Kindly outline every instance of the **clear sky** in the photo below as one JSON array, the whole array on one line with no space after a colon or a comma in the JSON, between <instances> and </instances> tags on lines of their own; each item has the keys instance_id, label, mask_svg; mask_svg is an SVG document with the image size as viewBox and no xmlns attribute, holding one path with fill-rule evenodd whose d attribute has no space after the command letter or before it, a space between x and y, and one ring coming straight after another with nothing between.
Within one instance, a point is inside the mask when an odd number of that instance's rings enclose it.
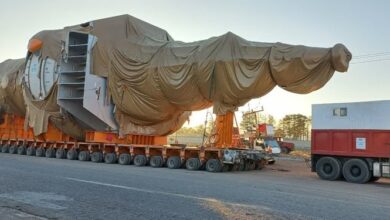
<instances>
[{"instance_id":1,"label":"clear sky","mask_svg":"<svg viewBox=\"0 0 390 220\"><path fill-rule=\"evenodd\" d=\"M263 42L282 42L292 44L301 44L309 46L330 47L337 43L344 43L355 56L385 52L387 55L361 59L353 59L349 71L345 73L337 73L325 87L308 95L298 95L286 92L277 88L264 97L250 101L250 107L263 106L266 112L281 119L285 114L298 113L310 115L311 104L316 103L379 100L390 99L390 1L365 1L351 0L339 1L335 0L319 1L299 0L293 1L271 0L273 1L247 0L233 1L227 0L213 1L157 0L153 1L149 0L136 1L126 0L69 0L65 1L45 0L24 1L20 0L2 0L0 11L0 62L10 58L19 58L25 56L27 42L32 35L44 29L57 29L91 20L123 14L129 14L167 30L174 39L188 42L220 35L230 31L248 40ZM205 117L205 111L193 113L190 125L203 124ZM388 59L374 62L360 62L374 59ZM239 110L248 110L247 105Z\"/></svg>"}]
</instances>

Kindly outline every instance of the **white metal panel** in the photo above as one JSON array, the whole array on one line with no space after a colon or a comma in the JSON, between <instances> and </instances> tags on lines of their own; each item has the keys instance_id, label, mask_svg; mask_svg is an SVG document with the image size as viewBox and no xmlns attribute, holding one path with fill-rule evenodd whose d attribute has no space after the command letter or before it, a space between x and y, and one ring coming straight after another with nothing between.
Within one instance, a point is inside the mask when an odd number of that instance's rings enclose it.
<instances>
[{"instance_id":1,"label":"white metal panel","mask_svg":"<svg viewBox=\"0 0 390 220\"><path fill-rule=\"evenodd\" d=\"M312 129L362 129L385 130L390 130L390 100L383 101L358 102L348 103L342 103L320 104L316 104L312 105ZM347 108L347 116L342 116L334 115L334 109L338 108Z\"/></svg>"},{"instance_id":2,"label":"white metal panel","mask_svg":"<svg viewBox=\"0 0 390 220\"><path fill-rule=\"evenodd\" d=\"M113 104L107 100L107 91L106 78L98 76L91 74L91 69L92 59L91 52L93 47L97 40L95 36L89 34L88 47L88 53L86 66L85 79L85 83L83 103L83 107L89 111L101 120L111 127L112 130L118 130L116 122L114 118L113 108Z\"/></svg>"},{"instance_id":3,"label":"white metal panel","mask_svg":"<svg viewBox=\"0 0 390 220\"><path fill-rule=\"evenodd\" d=\"M56 83L58 76L57 69L57 65L56 61L52 59L47 57L45 60L43 69L42 70L42 80L41 78L42 86L42 91L43 97L46 97L51 88L53 87L55 81Z\"/></svg>"},{"instance_id":4,"label":"white metal panel","mask_svg":"<svg viewBox=\"0 0 390 220\"><path fill-rule=\"evenodd\" d=\"M41 86L40 77L40 71L41 63L38 55L36 54L32 54L29 59L29 65L26 66L26 75L28 83L28 86L34 99L43 98L41 92L40 84Z\"/></svg>"}]
</instances>

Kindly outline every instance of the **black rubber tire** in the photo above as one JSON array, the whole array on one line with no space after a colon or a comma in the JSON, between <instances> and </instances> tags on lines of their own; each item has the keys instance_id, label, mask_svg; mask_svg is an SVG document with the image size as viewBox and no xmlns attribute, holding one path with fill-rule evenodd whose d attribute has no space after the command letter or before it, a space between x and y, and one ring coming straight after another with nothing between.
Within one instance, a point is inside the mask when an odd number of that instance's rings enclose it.
<instances>
[{"instance_id":1,"label":"black rubber tire","mask_svg":"<svg viewBox=\"0 0 390 220\"><path fill-rule=\"evenodd\" d=\"M178 156L172 156L168 158L167 163L167 167L171 169L176 169L180 168L182 163L181 162L181 158Z\"/></svg>"},{"instance_id":2,"label":"black rubber tire","mask_svg":"<svg viewBox=\"0 0 390 220\"><path fill-rule=\"evenodd\" d=\"M151 167L158 168L158 167L162 167L163 163L163 158L160 156L152 156L150 159L149 163Z\"/></svg>"},{"instance_id":3,"label":"black rubber tire","mask_svg":"<svg viewBox=\"0 0 390 220\"><path fill-rule=\"evenodd\" d=\"M342 174L341 162L337 159L332 157L322 157L317 161L316 166L316 172L318 176L322 179L332 181L336 180L340 178Z\"/></svg>"},{"instance_id":4,"label":"black rubber tire","mask_svg":"<svg viewBox=\"0 0 390 220\"><path fill-rule=\"evenodd\" d=\"M134 165L139 166L145 166L147 162L147 159L145 155L137 155L135 156L133 161Z\"/></svg>"},{"instance_id":5,"label":"black rubber tire","mask_svg":"<svg viewBox=\"0 0 390 220\"><path fill-rule=\"evenodd\" d=\"M12 154L17 154L18 147L15 145L11 145L9 148L9 153Z\"/></svg>"},{"instance_id":6,"label":"black rubber tire","mask_svg":"<svg viewBox=\"0 0 390 220\"><path fill-rule=\"evenodd\" d=\"M71 149L67 151L66 158L70 160L74 160L78 159L78 154L76 150L72 149Z\"/></svg>"},{"instance_id":7,"label":"black rubber tire","mask_svg":"<svg viewBox=\"0 0 390 220\"><path fill-rule=\"evenodd\" d=\"M108 164L113 164L117 162L117 157L116 153L106 153L104 156L104 162Z\"/></svg>"},{"instance_id":8,"label":"black rubber tire","mask_svg":"<svg viewBox=\"0 0 390 220\"><path fill-rule=\"evenodd\" d=\"M216 159L209 159L206 163L206 167L205 167L208 172L221 172L222 170L222 165L220 161Z\"/></svg>"},{"instance_id":9,"label":"black rubber tire","mask_svg":"<svg viewBox=\"0 0 390 220\"><path fill-rule=\"evenodd\" d=\"M20 155L26 155L26 147L24 146L19 146L17 150L17 153Z\"/></svg>"},{"instance_id":10,"label":"black rubber tire","mask_svg":"<svg viewBox=\"0 0 390 220\"><path fill-rule=\"evenodd\" d=\"M67 155L65 149L60 148L62 149L57 149L56 154L56 158L59 159L65 159Z\"/></svg>"},{"instance_id":11,"label":"black rubber tire","mask_svg":"<svg viewBox=\"0 0 390 220\"><path fill-rule=\"evenodd\" d=\"M79 152L78 156L78 160L83 161L89 161L90 159L90 153L87 151L82 151L80 152Z\"/></svg>"},{"instance_id":12,"label":"black rubber tire","mask_svg":"<svg viewBox=\"0 0 390 220\"><path fill-rule=\"evenodd\" d=\"M45 156L48 158L55 158L56 154L56 150L53 148L48 148L47 150L46 148Z\"/></svg>"},{"instance_id":13,"label":"black rubber tire","mask_svg":"<svg viewBox=\"0 0 390 220\"><path fill-rule=\"evenodd\" d=\"M9 151L9 146L10 145L6 144L4 145L3 145L1 150L3 154L4 153L8 153Z\"/></svg>"},{"instance_id":14,"label":"black rubber tire","mask_svg":"<svg viewBox=\"0 0 390 220\"><path fill-rule=\"evenodd\" d=\"M29 146L31 147L28 147L26 151L26 155L31 156L35 156L36 152L35 147Z\"/></svg>"},{"instance_id":15,"label":"black rubber tire","mask_svg":"<svg viewBox=\"0 0 390 220\"><path fill-rule=\"evenodd\" d=\"M45 149L43 147L39 147L35 150L37 151L35 152L37 157L44 157L45 155Z\"/></svg>"},{"instance_id":16,"label":"black rubber tire","mask_svg":"<svg viewBox=\"0 0 390 220\"><path fill-rule=\"evenodd\" d=\"M247 170L255 170L256 168L256 166L255 161L251 160L249 162L248 160L247 166Z\"/></svg>"},{"instance_id":17,"label":"black rubber tire","mask_svg":"<svg viewBox=\"0 0 390 220\"><path fill-rule=\"evenodd\" d=\"M281 152L285 154L289 154L291 151L289 148L285 147L281 147Z\"/></svg>"},{"instance_id":18,"label":"black rubber tire","mask_svg":"<svg viewBox=\"0 0 390 220\"><path fill-rule=\"evenodd\" d=\"M238 171L245 171L246 165L246 161L245 161L241 159L241 160L238 166Z\"/></svg>"},{"instance_id":19,"label":"black rubber tire","mask_svg":"<svg viewBox=\"0 0 390 220\"><path fill-rule=\"evenodd\" d=\"M350 159L344 163L342 171L343 173L344 178L349 182L356 183L360 183L360 184L368 182L371 179L372 175L366 162L360 159Z\"/></svg>"},{"instance_id":20,"label":"black rubber tire","mask_svg":"<svg viewBox=\"0 0 390 220\"><path fill-rule=\"evenodd\" d=\"M91 161L97 163L103 162L103 156L102 152L93 152L91 155Z\"/></svg>"},{"instance_id":21,"label":"black rubber tire","mask_svg":"<svg viewBox=\"0 0 390 220\"><path fill-rule=\"evenodd\" d=\"M120 154L118 159L118 163L122 165L129 165L131 161L131 155L127 153L123 153L121 154Z\"/></svg>"},{"instance_id":22,"label":"black rubber tire","mask_svg":"<svg viewBox=\"0 0 390 220\"><path fill-rule=\"evenodd\" d=\"M186 165L186 169L191 170L199 170L200 166L201 166L201 162L200 162L199 158L189 158L188 160L187 158Z\"/></svg>"}]
</instances>

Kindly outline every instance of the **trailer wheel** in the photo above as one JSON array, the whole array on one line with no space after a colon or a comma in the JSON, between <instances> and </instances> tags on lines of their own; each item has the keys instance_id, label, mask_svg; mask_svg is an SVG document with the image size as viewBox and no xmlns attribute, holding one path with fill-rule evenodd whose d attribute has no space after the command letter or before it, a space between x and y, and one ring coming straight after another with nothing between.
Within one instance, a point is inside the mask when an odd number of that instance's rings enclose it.
<instances>
[{"instance_id":1,"label":"trailer wheel","mask_svg":"<svg viewBox=\"0 0 390 220\"><path fill-rule=\"evenodd\" d=\"M147 161L146 156L144 155L136 155L134 158L134 165L139 166L145 166Z\"/></svg>"},{"instance_id":2,"label":"trailer wheel","mask_svg":"<svg viewBox=\"0 0 390 220\"><path fill-rule=\"evenodd\" d=\"M238 166L238 171L245 171L245 167L247 167L245 165L246 161L242 159L241 160Z\"/></svg>"},{"instance_id":3,"label":"trailer wheel","mask_svg":"<svg viewBox=\"0 0 390 220\"><path fill-rule=\"evenodd\" d=\"M54 148L48 148L46 151L45 156L48 158L54 158L56 156L56 152Z\"/></svg>"},{"instance_id":4,"label":"trailer wheel","mask_svg":"<svg viewBox=\"0 0 390 220\"><path fill-rule=\"evenodd\" d=\"M167 163L167 167L171 169L176 169L180 168L181 164L181 158L178 156L172 156L168 158Z\"/></svg>"},{"instance_id":5,"label":"trailer wheel","mask_svg":"<svg viewBox=\"0 0 390 220\"><path fill-rule=\"evenodd\" d=\"M26 147L24 146L19 146L17 150L17 153L20 155L26 155Z\"/></svg>"},{"instance_id":6,"label":"trailer wheel","mask_svg":"<svg viewBox=\"0 0 390 220\"><path fill-rule=\"evenodd\" d=\"M106 155L105 153L104 159L105 163L110 164L116 163L117 159L117 157L115 153L107 153Z\"/></svg>"},{"instance_id":7,"label":"trailer wheel","mask_svg":"<svg viewBox=\"0 0 390 220\"><path fill-rule=\"evenodd\" d=\"M158 167L162 167L163 163L163 158L160 156L152 156L150 159L149 163L151 167L158 168Z\"/></svg>"},{"instance_id":8,"label":"trailer wheel","mask_svg":"<svg viewBox=\"0 0 390 220\"><path fill-rule=\"evenodd\" d=\"M65 159L67 155L65 151L65 149L57 149L56 154L56 158L59 159Z\"/></svg>"},{"instance_id":9,"label":"trailer wheel","mask_svg":"<svg viewBox=\"0 0 390 220\"><path fill-rule=\"evenodd\" d=\"M36 155L37 157L41 157L45 156L45 149L42 147L40 147L36 149Z\"/></svg>"},{"instance_id":10,"label":"trailer wheel","mask_svg":"<svg viewBox=\"0 0 390 220\"><path fill-rule=\"evenodd\" d=\"M209 159L206 163L206 170L209 172L221 172L222 170L222 165L220 161L216 159Z\"/></svg>"},{"instance_id":11,"label":"trailer wheel","mask_svg":"<svg viewBox=\"0 0 390 220\"><path fill-rule=\"evenodd\" d=\"M339 179L341 176L341 164L339 160L335 158L331 157L323 157L319 159L316 164L316 172L317 174L321 179L333 181Z\"/></svg>"},{"instance_id":12,"label":"trailer wheel","mask_svg":"<svg viewBox=\"0 0 390 220\"><path fill-rule=\"evenodd\" d=\"M17 152L17 146L16 145L12 145L11 147L10 145L9 152L11 154L16 154Z\"/></svg>"},{"instance_id":13,"label":"trailer wheel","mask_svg":"<svg viewBox=\"0 0 390 220\"><path fill-rule=\"evenodd\" d=\"M4 153L8 153L9 151L9 146L10 145L6 144L4 145L3 145L1 150L3 154Z\"/></svg>"},{"instance_id":14,"label":"trailer wheel","mask_svg":"<svg viewBox=\"0 0 390 220\"><path fill-rule=\"evenodd\" d=\"M67 159L72 160L76 160L78 157L77 151L73 149L70 150L69 149L66 155Z\"/></svg>"},{"instance_id":15,"label":"trailer wheel","mask_svg":"<svg viewBox=\"0 0 390 220\"><path fill-rule=\"evenodd\" d=\"M291 153L290 152L290 149L286 147L281 147L281 149L282 153L287 154Z\"/></svg>"},{"instance_id":16,"label":"trailer wheel","mask_svg":"<svg viewBox=\"0 0 390 220\"><path fill-rule=\"evenodd\" d=\"M131 157L130 154L126 153L122 153L124 154L120 154L118 159L118 163L122 165L129 165L131 161Z\"/></svg>"},{"instance_id":17,"label":"trailer wheel","mask_svg":"<svg viewBox=\"0 0 390 220\"><path fill-rule=\"evenodd\" d=\"M93 152L91 155L91 161L97 163L99 163L103 161L103 154L100 152Z\"/></svg>"},{"instance_id":18,"label":"trailer wheel","mask_svg":"<svg viewBox=\"0 0 390 220\"><path fill-rule=\"evenodd\" d=\"M186 168L189 170L198 170L200 167L201 166L200 161L198 158L189 158L188 160L187 158L186 164Z\"/></svg>"},{"instance_id":19,"label":"trailer wheel","mask_svg":"<svg viewBox=\"0 0 390 220\"><path fill-rule=\"evenodd\" d=\"M369 181L371 179L372 175L370 171L366 162L360 159L351 159L346 162L345 163L343 167L343 173L344 177L348 182L357 183L365 183Z\"/></svg>"},{"instance_id":20,"label":"trailer wheel","mask_svg":"<svg viewBox=\"0 0 390 220\"><path fill-rule=\"evenodd\" d=\"M90 153L87 151L81 151L78 156L78 159L81 161L89 161L90 159Z\"/></svg>"},{"instance_id":21,"label":"trailer wheel","mask_svg":"<svg viewBox=\"0 0 390 220\"><path fill-rule=\"evenodd\" d=\"M35 148L31 146L27 148L26 153L28 156L35 156Z\"/></svg>"}]
</instances>

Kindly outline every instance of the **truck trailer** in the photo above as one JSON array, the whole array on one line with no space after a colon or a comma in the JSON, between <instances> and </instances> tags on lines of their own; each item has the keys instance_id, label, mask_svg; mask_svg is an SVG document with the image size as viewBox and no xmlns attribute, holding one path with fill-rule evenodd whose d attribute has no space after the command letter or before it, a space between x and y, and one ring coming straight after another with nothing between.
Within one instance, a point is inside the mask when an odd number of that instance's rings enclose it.
<instances>
[{"instance_id":1,"label":"truck trailer","mask_svg":"<svg viewBox=\"0 0 390 220\"><path fill-rule=\"evenodd\" d=\"M390 177L390 119L389 115L390 109L390 100L378 101L324 104L316 104L312 106L312 136L311 145L312 171L317 173L319 177L325 180L336 180L342 177L348 182L359 183L364 183L377 180L381 177Z\"/></svg>"}]
</instances>

